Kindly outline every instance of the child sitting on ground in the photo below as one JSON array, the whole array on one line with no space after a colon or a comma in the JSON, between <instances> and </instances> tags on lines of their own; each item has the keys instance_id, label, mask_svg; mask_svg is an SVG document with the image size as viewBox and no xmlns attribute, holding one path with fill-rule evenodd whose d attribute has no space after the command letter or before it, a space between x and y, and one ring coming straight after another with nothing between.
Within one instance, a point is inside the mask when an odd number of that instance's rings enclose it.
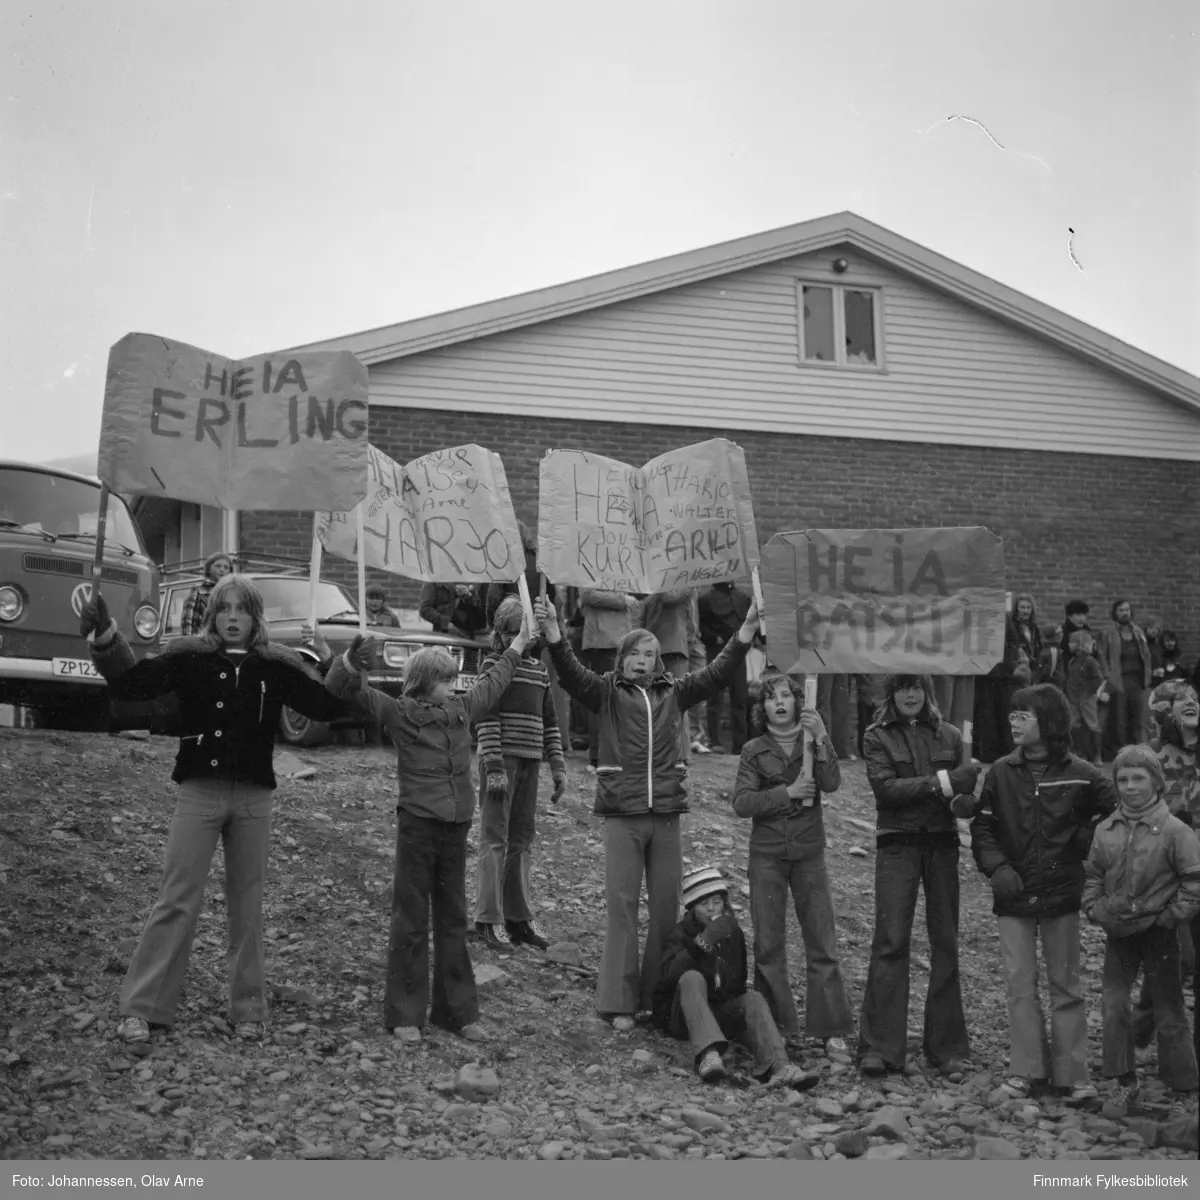
<instances>
[{"instance_id":1,"label":"child sitting on ground","mask_svg":"<svg viewBox=\"0 0 1200 1200\"><path fill-rule=\"evenodd\" d=\"M744 936L728 902L728 886L717 868L707 867L690 872L682 880L682 900L686 911L683 920L668 932L664 944L661 978L655 994L654 1019L672 1037L691 1040L699 1077L706 1082L715 1082L727 1075L721 1056L728 1047L727 1035L745 1044L754 1056L753 1075L770 1086L806 1090L819 1082L820 1074L805 1072L788 1061L787 1051L763 994L747 989L748 965Z\"/></svg>"},{"instance_id":2,"label":"child sitting on ground","mask_svg":"<svg viewBox=\"0 0 1200 1200\"><path fill-rule=\"evenodd\" d=\"M1064 691L1067 699L1071 717L1071 741L1074 752L1095 765L1100 765L1100 723L1098 694L1104 683L1104 672L1094 655L1095 642L1087 630L1077 630L1069 636L1071 655L1067 666Z\"/></svg>"},{"instance_id":3,"label":"child sitting on ground","mask_svg":"<svg viewBox=\"0 0 1200 1200\"><path fill-rule=\"evenodd\" d=\"M1106 1074L1117 1078L1118 1088L1112 1102L1126 1108L1135 1101L1138 1090L1130 992L1140 966L1154 997L1160 1080L1178 1092L1197 1091L1197 1062L1185 1015L1177 928L1200 912L1200 840L1186 824L1170 814L1164 801L1165 779L1157 754L1146 744L1120 749L1112 766L1120 807L1098 824L1086 865L1081 909L1108 934L1103 973L1103 1061Z\"/></svg>"}]
</instances>

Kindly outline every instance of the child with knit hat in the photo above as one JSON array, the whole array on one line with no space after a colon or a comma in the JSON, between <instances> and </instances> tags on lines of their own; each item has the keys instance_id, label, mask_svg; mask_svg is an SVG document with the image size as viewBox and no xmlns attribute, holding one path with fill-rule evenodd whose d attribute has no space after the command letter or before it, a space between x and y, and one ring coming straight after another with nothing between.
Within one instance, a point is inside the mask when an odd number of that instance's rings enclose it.
<instances>
[{"instance_id":1,"label":"child with knit hat","mask_svg":"<svg viewBox=\"0 0 1200 1200\"><path fill-rule=\"evenodd\" d=\"M1082 906L1084 913L1108 933L1103 975L1103 1058L1105 1073L1116 1078L1119 1086L1112 1102L1127 1108L1136 1099L1138 1089L1130 993L1139 968L1143 967L1154 998L1160 1080L1180 1093L1197 1091L1197 1061L1185 1017L1177 928L1200 912L1200 840L1184 822L1171 815L1164 800L1165 778L1156 752L1148 745L1129 745L1117 752L1112 769L1120 807L1098 824L1086 864Z\"/></svg>"},{"instance_id":2,"label":"child with knit hat","mask_svg":"<svg viewBox=\"0 0 1200 1200\"><path fill-rule=\"evenodd\" d=\"M745 940L728 900L728 885L717 868L708 866L690 872L681 880L685 917L667 934L664 943L661 978L655 993L654 1016L657 1024L673 1037L691 1040L700 1079L714 1083L726 1075L721 1055L729 1046L727 1035L745 1044L754 1056L753 1075L769 1086L806 1090L820 1081L818 1074L805 1072L789 1062L786 1048L763 994L747 989L748 969Z\"/></svg>"}]
</instances>

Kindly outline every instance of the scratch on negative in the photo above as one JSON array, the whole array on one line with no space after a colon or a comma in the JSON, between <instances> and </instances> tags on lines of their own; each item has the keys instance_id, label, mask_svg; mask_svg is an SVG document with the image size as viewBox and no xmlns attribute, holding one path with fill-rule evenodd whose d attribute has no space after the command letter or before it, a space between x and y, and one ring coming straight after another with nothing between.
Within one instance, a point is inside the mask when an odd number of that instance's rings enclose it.
<instances>
[{"instance_id":1,"label":"scratch on negative","mask_svg":"<svg viewBox=\"0 0 1200 1200\"><path fill-rule=\"evenodd\" d=\"M1079 271L1086 276L1086 272L1075 254L1073 247L1073 241L1075 234L1073 227L1068 227L1068 236L1067 248L1068 254L1072 262Z\"/></svg>"},{"instance_id":2,"label":"scratch on negative","mask_svg":"<svg viewBox=\"0 0 1200 1200\"><path fill-rule=\"evenodd\" d=\"M962 121L980 128L992 143L1003 152L1016 155L1037 162L1052 176L1052 171L1048 164L1038 156L1028 154L1011 149L1005 146L998 141L981 121L966 115L955 114L933 124L926 129L917 131L922 134L926 134L939 125L955 121Z\"/></svg>"}]
</instances>

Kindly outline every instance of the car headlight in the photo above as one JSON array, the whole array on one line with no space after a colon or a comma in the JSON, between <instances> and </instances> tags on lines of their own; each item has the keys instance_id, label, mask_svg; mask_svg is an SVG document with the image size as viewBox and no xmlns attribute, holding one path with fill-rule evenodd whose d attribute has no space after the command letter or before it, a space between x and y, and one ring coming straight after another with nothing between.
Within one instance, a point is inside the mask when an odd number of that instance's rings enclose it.
<instances>
[{"instance_id":1,"label":"car headlight","mask_svg":"<svg viewBox=\"0 0 1200 1200\"><path fill-rule=\"evenodd\" d=\"M24 599L21 593L17 588L10 586L2 586L0 590L0 620L9 621L15 621L20 615L24 607Z\"/></svg>"},{"instance_id":2,"label":"car headlight","mask_svg":"<svg viewBox=\"0 0 1200 1200\"><path fill-rule=\"evenodd\" d=\"M390 667L401 667L412 654L413 648L407 644L395 642L385 642L383 648L383 658L386 665Z\"/></svg>"},{"instance_id":3,"label":"car headlight","mask_svg":"<svg viewBox=\"0 0 1200 1200\"><path fill-rule=\"evenodd\" d=\"M137 609L134 618L134 627L139 636L145 639L151 639L157 630L159 622L159 612L150 605L143 605Z\"/></svg>"}]
</instances>

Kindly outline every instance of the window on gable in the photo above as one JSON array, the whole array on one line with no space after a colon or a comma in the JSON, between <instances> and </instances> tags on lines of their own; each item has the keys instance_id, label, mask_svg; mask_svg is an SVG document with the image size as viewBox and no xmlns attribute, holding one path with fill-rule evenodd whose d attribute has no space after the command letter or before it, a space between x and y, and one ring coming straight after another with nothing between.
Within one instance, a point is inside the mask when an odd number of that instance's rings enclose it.
<instances>
[{"instance_id":1,"label":"window on gable","mask_svg":"<svg viewBox=\"0 0 1200 1200\"><path fill-rule=\"evenodd\" d=\"M799 283L798 287L800 312L799 330L801 362L877 368L881 365L879 339L880 311L878 291L837 285Z\"/></svg>"}]
</instances>

